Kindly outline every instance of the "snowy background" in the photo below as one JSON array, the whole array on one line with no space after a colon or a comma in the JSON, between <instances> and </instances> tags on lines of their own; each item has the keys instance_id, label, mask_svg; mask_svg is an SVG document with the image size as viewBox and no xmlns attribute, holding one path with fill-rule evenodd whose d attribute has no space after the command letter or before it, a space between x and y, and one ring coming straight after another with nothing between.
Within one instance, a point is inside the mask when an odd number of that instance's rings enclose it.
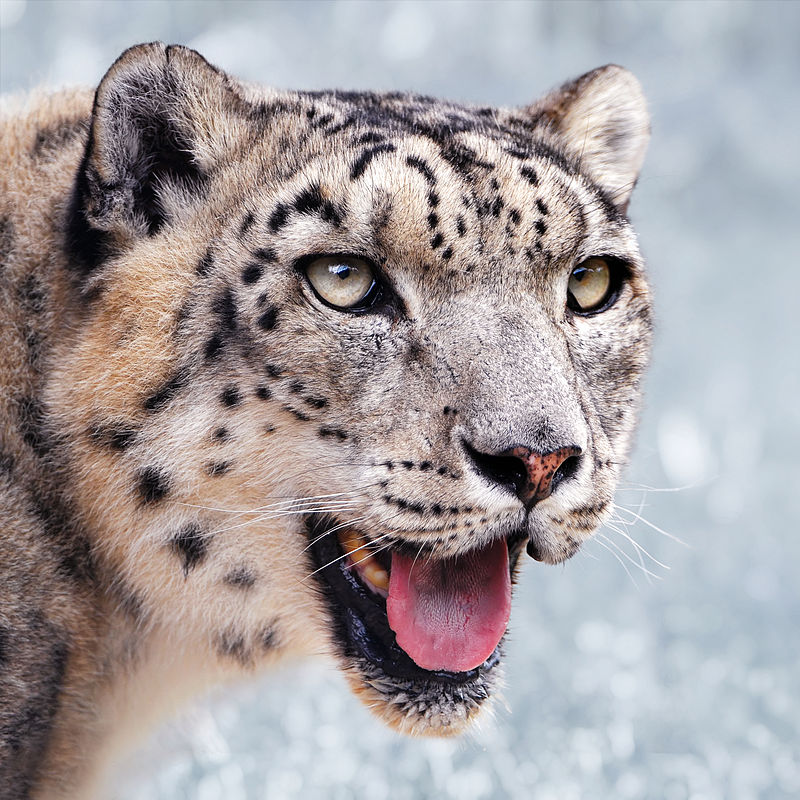
<instances>
[{"instance_id":1,"label":"snowy background","mask_svg":"<svg viewBox=\"0 0 800 800\"><path fill-rule=\"evenodd\" d=\"M480 731L465 741L409 741L382 728L349 693L340 678L321 664L304 665L204 703L158 734L149 747L125 765L117 800L340 798L456 798L733 800L800 797L800 324L797 319L800 279L800 2L557 3L461 2L93 2L0 0L0 87L4 93L47 84L96 83L122 48L156 38L191 45L231 73L281 87L410 89L481 104L524 104L565 79L607 62L622 63L640 77L651 105L654 138L631 209L654 280L659 330L638 447L619 499L626 528L607 531L563 568L527 563L512 618L505 703Z\"/></svg>"}]
</instances>

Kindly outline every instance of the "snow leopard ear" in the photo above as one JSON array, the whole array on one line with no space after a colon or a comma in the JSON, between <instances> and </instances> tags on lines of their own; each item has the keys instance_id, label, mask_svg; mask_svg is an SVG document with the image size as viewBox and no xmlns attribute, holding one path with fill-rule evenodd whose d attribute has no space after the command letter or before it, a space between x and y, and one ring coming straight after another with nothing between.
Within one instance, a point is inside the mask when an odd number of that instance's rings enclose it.
<instances>
[{"instance_id":1,"label":"snow leopard ear","mask_svg":"<svg viewBox=\"0 0 800 800\"><path fill-rule=\"evenodd\" d=\"M191 49L154 43L135 46L124 52L104 76L96 92L87 149L78 175L73 210L81 218L73 222L73 234L82 234L84 247L96 250L111 241L118 246L139 236L155 235L170 219L173 211L189 204L192 196L201 193L211 171L221 157L232 134L231 116L243 102L226 76ZM103 253L89 252L83 255L96 260Z\"/></svg>"},{"instance_id":2,"label":"snow leopard ear","mask_svg":"<svg viewBox=\"0 0 800 800\"><path fill-rule=\"evenodd\" d=\"M643 162L650 134L650 122L645 99L641 86L633 74L618 65L608 65L594 70L559 88L528 109L537 123L549 123L571 154L579 159L582 167L603 190L616 207L625 212Z\"/></svg>"}]
</instances>

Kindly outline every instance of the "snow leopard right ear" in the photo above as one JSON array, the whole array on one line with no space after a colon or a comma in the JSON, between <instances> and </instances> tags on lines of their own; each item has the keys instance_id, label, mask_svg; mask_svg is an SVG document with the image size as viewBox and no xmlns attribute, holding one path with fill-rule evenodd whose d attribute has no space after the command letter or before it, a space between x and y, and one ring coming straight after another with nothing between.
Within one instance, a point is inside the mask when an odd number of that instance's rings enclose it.
<instances>
[{"instance_id":1,"label":"snow leopard right ear","mask_svg":"<svg viewBox=\"0 0 800 800\"><path fill-rule=\"evenodd\" d=\"M587 73L552 92L526 110L536 125L544 124L554 130L570 154L578 159L582 167L605 193L612 203L624 213L641 169L650 136L650 121L645 98L640 84L632 73L618 65L607 65Z\"/></svg>"},{"instance_id":2,"label":"snow leopard right ear","mask_svg":"<svg viewBox=\"0 0 800 800\"><path fill-rule=\"evenodd\" d=\"M106 73L96 92L87 147L77 178L70 223L70 238L80 271L89 272L103 260L137 238L154 235L204 190L210 172L230 149L237 130L233 117L246 117L247 109L233 82L194 51L184 47L153 43L135 46L125 51Z\"/></svg>"}]
</instances>

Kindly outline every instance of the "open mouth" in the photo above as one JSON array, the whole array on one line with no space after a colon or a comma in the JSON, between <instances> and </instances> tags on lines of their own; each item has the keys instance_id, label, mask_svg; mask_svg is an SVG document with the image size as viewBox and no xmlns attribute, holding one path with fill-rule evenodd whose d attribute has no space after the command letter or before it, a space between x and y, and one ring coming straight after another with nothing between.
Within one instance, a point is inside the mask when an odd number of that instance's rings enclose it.
<instances>
[{"instance_id":1,"label":"open mouth","mask_svg":"<svg viewBox=\"0 0 800 800\"><path fill-rule=\"evenodd\" d=\"M392 684L407 691L410 684L441 687L477 684L499 663L502 640L509 617L512 575L525 537L518 535L496 539L487 546L453 558L433 559L410 546L398 544L384 550L369 543L363 535L326 517L307 517L306 522L316 574L328 602L336 629L336 641L342 655L351 663L355 663L365 678L379 678L383 692Z\"/></svg>"}]
</instances>

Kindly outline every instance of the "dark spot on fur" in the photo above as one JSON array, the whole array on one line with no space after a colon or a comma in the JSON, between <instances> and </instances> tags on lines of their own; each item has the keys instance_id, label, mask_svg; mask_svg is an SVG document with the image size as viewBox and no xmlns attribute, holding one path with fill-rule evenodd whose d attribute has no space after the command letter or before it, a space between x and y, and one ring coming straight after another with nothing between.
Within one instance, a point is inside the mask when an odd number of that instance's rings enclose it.
<instances>
[{"instance_id":1,"label":"dark spot on fur","mask_svg":"<svg viewBox=\"0 0 800 800\"><path fill-rule=\"evenodd\" d=\"M541 220L537 220L534 226L536 230L540 235L544 235L547 230L545 223Z\"/></svg>"},{"instance_id":2,"label":"dark spot on fur","mask_svg":"<svg viewBox=\"0 0 800 800\"><path fill-rule=\"evenodd\" d=\"M31 397L21 399L18 404L19 422L19 429L24 441L33 451L37 456L42 457L46 456L52 448L53 444L45 426L45 406L36 398Z\"/></svg>"},{"instance_id":3,"label":"dark spot on fur","mask_svg":"<svg viewBox=\"0 0 800 800\"><path fill-rule=\"evenodd\" d=\"M463 237L466 232L466 228L465 221L463 216L459 215L456 222L456 227L459 237Z\"/></svg>"},{"instance_id":4,"label":"dark spot on fur","mask_svg":"<svg viewBox=\"0 0 800 800\"><path fill-rule=\"evenodd\" d=\"M521 215L518 209L511 209L509 212L509 218L511 222L515 225L519 224L521 220Z\"/></svg>"},{"instance_id":5,"label":"dark spot on fur","mask_svg":"<svg viewBox=\"0 0 800 800\"><path fill-rule=\"evenodd\" d=\"M207 554L208 546L208 539L203 535L203 531L197 523L189 523L181 528L169 541L169 547L180 557L185 577L195 567L203 561Z\"/></svg>"},{"instance_id":6,"label":"dark spot on fur","mask_svg":"<svg viewBox=\"0 0 800 800\"><path fill-rule=\"evenodd\" d=\"M444 240L442 233L436 233L430 241L431 248L435 249L441 246Z\"/></svg>"},{"instance_id":7,"label":"dark spot on fur","mask_svg":"<svg viewBox=\"0 0 800 800\"><path fill-rule=\"evenodd\" d=\"M395 146L390 143L383 143L375 146L364 151L352 165L350 176L351 180L355 181L363 175L371 161L380 154L395 151Z\"/></svg>"},{"instance_id":8,"label":"dark spot on fur","mask_svg":"<svg viewBox=\"0 0 800 800\"><path fill-rule=\"evenodd\" d=\"M223 346L223 341L221 335L215 332L207 341L204 350L205 359L210 361L217 357Z\"/></svg>"},{"instance_id":9,"label":"dark spot on fur","mask_svg":"<svg viewBox=\"0 0 800 800\"><path fill-rule=\"evenodd\" d=\"M430 229L434 229L438 226L439 220L438 216L435 212L431 212L427 218L428 225Z\"/></svg>"},{"instance_id":10,"label":"dark spot on fur","mask_svg":"<svg viewBox=\"0 0 800 800\"><path fill-rule=\"evenodd\" d=\"M254 258L265 263L272 263L277 261L277 253L272 247L264 247L254 250L252 254Z\"/></svg>"},{"instance_id":11,"label":"dark spot on fur","mask_svg":"<svg viewBox=\"0 0 800 800\"><path fill-rule=\"evenodd\" d=\"M273 233L277 233L282 228L286 225L289 217L290 207L283 203L279 203L274 210L269 219L269 225L270 229Z\"/></svg>"},{"instance_id":12,"label":"dark spot on fur","mask_svg":"<svg viewBox=\"0 0 800 800\"><path fill-rule=\"evenodd\" d=\"M371 144L381 142L385 139L384 135L380 133L374 131L370 131L358 137L355 143L362 144Z\"/></svg>"},{"instance_id":13,"label":"dark spot on fur","mask_svg":"<svg viewBox=\"0 0 800 800\"><path fill-rule=\"evenodd\" d=\"M319 435L323 438L332 438L334 437L341 441L347 440L348 434L344 431L338 428L320 427L318 431Z\"/></svg>"},{"instance_id":14,"label":"dark spot on fur","mask_svg":"<svg viewBox=\"0 0 800 800\"><path fill-rule=\"evenodd\" d=\"M287 405L283 405L282 408L285 411L293 415L297 420L306 422L310 420L309 416L303 412L293 408Z\"/></svg>"},{"instance_id":15,"label":"dark spot on fur","mask_svg":"<svg viewBox=\"0 0 800 800\"><path fill-rule=\"evenodd\" d=\"M308 396L303 398L304 402L311 407L318 409L322 409L328 405L327 399L321 397L313 396Z\"/></svg>"},{"instance_id":16,"label":"dark spot on fur","mask_svg":"<svg viewBox=\"0 0 800 800\"><path fill-rule=\"evenodd\" d=\"M154 467L148 467L139 473L138 478L138 490L141 500L146 504L151 504L156 503L161 500L169 493L170 487L170 483L168 477L161 471Z\"/></svg>"},{"instance_id":17,"label":"dark spot on fur","mask_svg":"<svg viewBox=\"0 0 800 800\"><path fill-rule=\"evenodd\" d=\"M319 185L314 185L299 194L295 200L294 206L296 211L300 214L318 214L323 220L331 223L336 227L340 227L342 220L341 212L329 201L324 198Z\"/></svg>"},{"instance_id":18,"label":"dark spot on fur","mask_svg":"<svg viewBox=\"0 0 800 800\"><path fill-rule=\"evenodd\" d=\"M537 175L535 171L531 167L527 166L523 166L520 170L520 174L533 186L538 186L539 180Z\"/></svg>"},{"instance_id":19,"label":"dark spot on fur","mask_svg":"<svg viewBox=\"0 0 800 800\"><path fill-rule=\"evenodd\" d=\"M212 435L212 439L217 442L226 442L230 440L230 433L226 427L219 427L214 430Z\"/></svg>"},{"instance_id":20,"label":"dark spot on fur","mask_svg":"<svg viewBox=\"0 0 800 800\"><path fill-rule=\"evenodd\" d=\"M136 428L124 423L114 423L107 425L95 425L90 429L89 434L92 440L97 443L119 452L126 450L135 440L137 433Z\"/></svg>"},{"instance_id":21,"label":"dark spot on fur","mask_svg":"<svg viewBox=\"0 0 800 800\"><path fill-rule=\"evenodd\" d=\"M249 285L258 281L261 277L263 273L263 268L260 264L252 263L247 265L242 272L241 278L243 283Z\"/></svg>"},{"instance_id":22,"label":"dark spot on fur","mask_svg":"<svg viewBox=\"0 0 800 800\"><path fill-rule=\"evenodd\" d=\"M540 213L545 217L549 212L547 205L540 199L536 199L536 206Z\"/></svg>"},{"instance_id":23,"label":"dark spot on fur","mask_svg":"<svg viewBox=\"0 0 800 800\"><path fill-rule=\"evenodd\" d=\"M268 387L261 385L256 388L255 393L258 398L262 400L269 400L272 396L272 392Z\"/></svg>"},{"instance_id":24,"label":"dark spot on fur","mask_svg":"<svg viewBox=\"0 0 800 800\"><path fill-rule=\"evenodd\" d=\"M258 317L258 325L262 330L267 331L274 329L276 325L278 313L278 309L274 306L270 306Z\"/></svg>"},{"instance_id":25,"label":"dark spot on fur","mask_svg":"<svg viewBox=\"0 0 800 800\"><path fill-rule=\"evenodd\" d=\"M217 648L218 652L221 656L234 659L244 666L249 665L251 656L249 651L245 643L245 639L243 635L232 630L228 630L221 633L217 638Z\"/></svg>"},{"instance_id":26,"label":"dark spot on fur","mask_svg":"<svg viewBox=\"0 0 800 800\"><path fill-rule=\"evenodd\" d=\"M443 466L437 469L437 473L440 475L444 475L448 473L447 467Z\"/></svg>"},{"instance_id":27,"label":"dark spot on fur","mask_svg":"<svg viewBox=\"0 0 800 800\"><path fill-rule=\"evenodd\" d=\"M427 162L420 158L413 156L408 156L406 159L406 164L420 172L429 184L433 185L437 182L434 174Z\"/></svg>"},{"instance_id":28,"label":"dark spot on fur","mask_svg":"<svg viewBox=\"0 0 800 800\"><path fill-rule=\"evenodd\" d=\"M439 196L435 191L431 191L428 196L428 205L433 208L436 208L439 204L440 200Z\"/></svg>"},{"instance_id":29,"label":"dark spot on fur","mask_svg":"<svg viewBox=\"0 0 800 800\"><path fill-rule=\"evenodd\" d=\"M413 461L405 460L401 462L401 463L404 468L408 470L413 469L414 465Z\"/></svg>"},{"instance_id":30,"label":"dark spot on fur","mask_svg":"<svg viewBox=\"0 0 800 800\"><path fill-rule=\"evenodd\" d=\"M247 567L236 567L224 576L223 583L233 588L246 591L252 588L256 582L256 577Z\"/></svg>"},{"instance_id":31,"label":"dark spot on fur","mask_svg":"<svg viewBox=\"0 0 800 800\"><path fill-rule=\"evenodd\" d=\"M196 271L197 275L202 277L207 275L213 267L214 261L214 257L209 249L196 265Z\"/></svg>"},{"instance_id":32,"label":"dark spot on fur","mask_svg":"<svg viewBox=\"0 0 800 800\"><path fill-rule=\"evenodd\" d=\"M223 405L227 407L234 407L239 405L241 401L241 395L237 386L233 385L230 385L224 389L220 396L220 399Z\"/></svg>"},{"instance_id":33,"label":"dark spot on fur","mask_svg":"<svg viewBox=\"0 0 800 800\"><path fill-rule=\"evenodd\" d=\"M38 316L45 310L45 304L47 295L36 274L29 273L22 282L19 288L19 298L24 311L29 315Z\"/></svg>"},{"instance_id":34,"label":"dark spot on fur","mask_svg":"<svg viewBox=\"0 0 800 800\"><path fill-rule=\"evenodd\" d=\"M447 261L451 259L453 254L453 249L449 246L443 250L441 256L443 260Z\"/></svg>"},{"instance_id":35,"label":"dark spot on fur","mask_svg":"<svg viewBox=\"0 0 800 800\"><path fill-rule=\"evenodd\" d=\"M258 637L262 648L266 651L272 650L279 646L279 641L276 629L271 624L261 629Z\"/></svg>"},{"instance_id":36,"label":"dark spot on fur","mask_svg":"<svg viewBox=\"0 0 800 800\"><path fill-rule=\"evenodd\" d=\"M268 376L272 378L276 378L280 377L283 373L283 369L277 365L271 364L266 364L265 367Z\"/></svg>"},{"instance_id":37,"label":"dark spot on fur","mask_svg":"<svg viewBox=\"0 0 800 800\"><path fill-rule=\"evenodd\" d=\"M245 215L241 223L240 228L240 235L243 236L251 229L255 221L255 216L252 211L248 211Z\"/></svg>"},{"instance_id":38,"label":"dark spot on fur","mask_svg":"<svg viewBox=\"0 0 800 800\"><path fill-rule=\"evenodd\" d=\"M210 462L206 464L206 471L209 476L214 477L223 475L230 471L233 462L227 461L219 461L217 462Z\"/></svg>"},{"instance_id":39,"label":"dark spot on fur","mask_svg":"<svg viewBox=\"0 0 800 800\"><path fill-rule=\"evenodd\" d=\"M179 370L172 375L163 385L152 394L146 398L143 404L145 410L152 412L161 411L170 401L174 399L187 383L187 376L183 370Z\"/></svg>"}]
</instances>

